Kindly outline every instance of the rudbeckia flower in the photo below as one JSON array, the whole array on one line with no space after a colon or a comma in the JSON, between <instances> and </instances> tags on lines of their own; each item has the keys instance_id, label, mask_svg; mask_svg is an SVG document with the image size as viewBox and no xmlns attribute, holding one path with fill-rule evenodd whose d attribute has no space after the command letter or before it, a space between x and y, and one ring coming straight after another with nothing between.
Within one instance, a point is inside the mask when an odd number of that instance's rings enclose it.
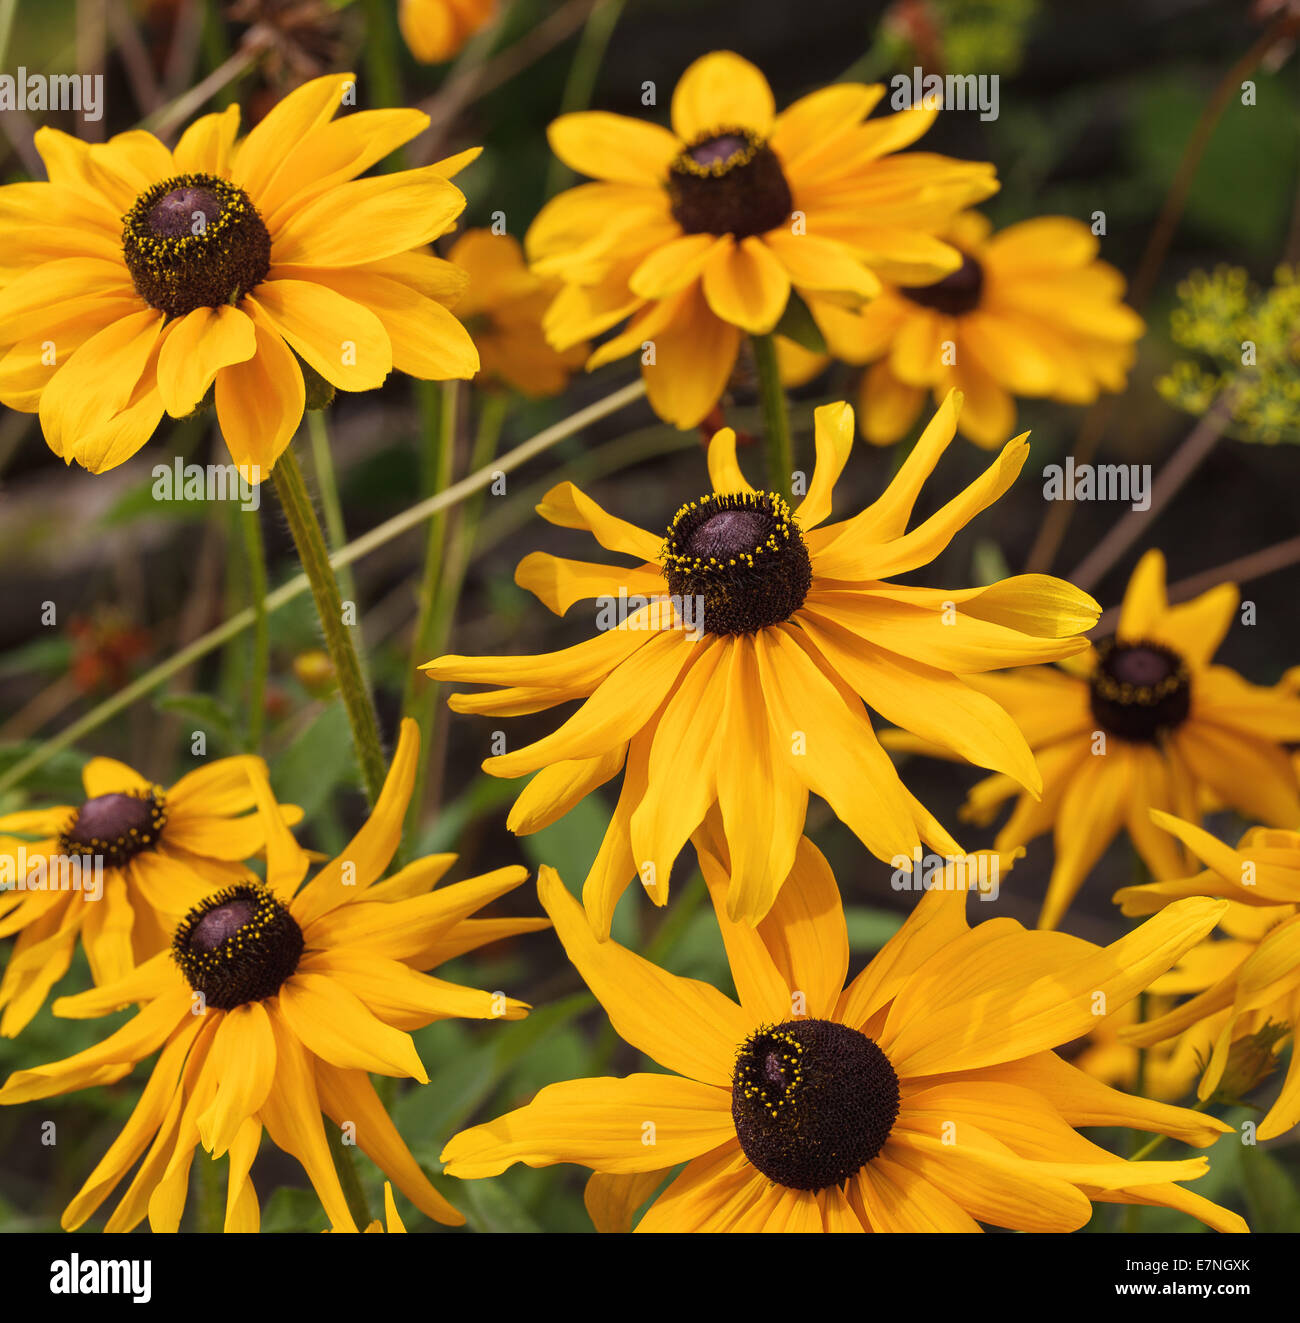
<instances>
[{"instance_id":1,"label":"rudbeckia flower","mask_svg":"<svg viewBox=\"0 0 1300 1323\"><path fill-rule=\"evenodd\" d=\"M49 992L67 970L79 938L97 986L115 981L168 945L175 922L209 892L253 879L244 862L265 850L267 825L255 809L249 769L265 770L260 759L243 756L214 761L187 774L166 790L119 761L101 756L88 760L82 774L86 798L82 804L23 810L0 818L0 938L18 934L0 985L0 1035L16 1036L41 1007ZM296 806L280 805L278 811L283 823L294 824L303 816Z\"/></svg>"},{"instance_id":2,"label":"rudbeckia flower","mask_svg":"<svg viewBox=\"0 0 1300 1323\"><path fill-rule=\"evenodd\" d=\"M422 63L441 63L454 58L471 37L487 25L496 10L496 0L399 0L399 26L405 41L413 56Z\"/></svg>"},{"instance_id":3,"label":"rudbeckia flower","mask_svg":"<svg viewBox=\"0 0 1300 1323\"><path fill-rule=\"evenodd\" d=\"M739 1001L702 982L674 976L614 942L600 943L554 871L540 869L539 894L572 963L603 1006L619 1036L668 1072L577 1080L544 1087L528 1105L454 1136L442 1153L446 1174L468 1179L495 1176L513 1164L575 1163L593 1169L586 1202L600 1227L620 1230L680 1164L686 1164L641 1216L638 1231L979 1231L981 1224L1027 1231L1070 1231L1090 1221L1094 1203L1139 1203L1179 1209L1220 1230L1246 1230L1241 1218L1179 1185L1208 1171L1206 1157L1167 1162L1128 1162L1084 1138L1076 1127L1125 1126L1169 1135L1202 1148L1231 1129L1213 1117L1120 1093L1067 1064L1053 1049L1088 1031L1100 1011L1115 1013L1211 928L1223 903L1186 899L1110 946L1025 929L1006 917L967 927L965 891L934 888L923 896L899 932L847 986L849 945L836 883L824 858L806 838L799 847L798 885L784 887L770 916L755 929L727 918L725 843L701 840L700 857L722 932Z\"/></svg>"},{"instance_id":4,"label":"rudbeckia flower","mask_svg":"<svg viewBox=\"0 0 1300 1323\"><path fill-rule=\"evenodd\" d=\"M426 379L468 378L478 368L478 356L466 331L444 306L465 284L462 272L425 250L430 241L451 229L466 200L448 178L477 154L472 152L426 168L361 179L356 177L426 127L428 116L411 109L363 111L332 121L356 83L350 74L316 78L290 94L238 143L239 107L198 119L171 150L144 130L119 134L103 144L88 144L44 126L34 136L50 180L0 187L0 402L39 415L46 441L56 454L98 473L122 463L144 445L163 418L188 416L211 395L230 454L251 481L265 479L301 421L305 402L334 388L359 392L379 386L393 368Z\"/></svg>"},{"instance_id":5,"label":"rudbeckia flower","mask_svg":"<svg viewBox=\"0 0 1300 1323\"><path fill-rule=\"evenodd\" d=\"M714 491L682 505L661 537L615 517L567 481L549 491L537 511L553 525L590 531L604 548L642 562L632 569L531 554L518 567L515 580L560 615L578 601L597 599L599 636L555 654L499 658L446 656L424 666L433 678L506 686L496 693L449 698L455 711L515 715L587 700L559 729L533 744L487 759L483 770L505 778L538 772L514 804L508 826L520 835L541 829L623 769L622 794L583 893L594 927L607 935L617 899L637 875L656 904L666 904L672 862L711 807L718 804L734 864L729 913L753 923L767 913L793 862L810 792L820 795L878 859L909 861L923 840L947 855L961 848L903 785L874 733L865 705L982 766L995 768L1036 794L1040 783L1032 755L1015 722L966 683L972 673L1075 654L1099 610L1090 597L1058 579L1033 574L970 590L909 587L887 581L931 562L969 521L1005 493L1028 455L1027 441L1017 437L978 480L909 531L914 502L953 435L960 398L950 395L888 488L870 507L843 522L829 523L833 488L853 444L853 412L843 403L816 411L816 469L806 494L794 511L780 494L752 489L738 467L733 430L718 431L707 455Z\"/></svg>"},{"instance_id":6,"label":"rudbeckia flower","mask_svg":"<svg viewBox=\"0 0 1300 1323\"><path fill-rule=\"evenodd\" d=\"M473 338L481 359L480 381L501 383L531 397L540 398L559 394L588 355L585 342L561 352L551 347L543 334L542 319L559 282L544 280L526 267L520 243L511 235L498 235L484 229L472 229L459 236L448 252L448 260L468 275L468 286L456 305L457 315Z\"/></svg>"},{"instance_id":7,"label":"rudbeckia flower","mask_svg":"<svg viewBox=\"0 0 1300 1323\"><path fill-rule=\"evenodd\" d=\"M1208 1030L1213 1043L1197 1092L1204 1101L1222 1090L1239 1097L1275 1067L1274 1057L1284 1037L1292 1037L1291 1059L1279 1095L1258 1126L1257 1138L1268 1141L1292 1129L1300 1120L1300 1056L1293 1043L1300 1016L1300 831L1263 828L1249 829L1234 849L1189 821L1155 811L1153 821L1181 841L1206 870L1194 876L1123 888L1114 895L1126 915L1145 917L1191 895L1221 898L1232 905L1219 924L1224 937L1205 942L1185 956L1181 990L1195 994L1173 1009L1123 1033L1124 1039L1136 1047L1160 1043L1178 1034Z\"/></svg>"},{"instance_id":8,"label":"rudbeckia flower","mask_svg":"<svg viewBox=\"0 0 1300 1323\"><path fill-rule=\"evenodd\" d=\"M882 280L933 281L960 267L962 254L933 235L955 212L994 193L998 187L992 166L923 153L893 156L925 133L938 111L925 105L866 121L886 89L880 85L838 84L816 91L777 114L772 91L760 70L734 53L718 51L695 60L672 93L671 128L599 111L560 116L548 130L552 150L570 168L597 181L568 190L547 204L528 232L525 245L536 271L561 278L565 286L546 315L551 342L564 349L631 319L625 329L597 349L587 365L591 369L634 352L641 355L649 399L660 416L682 428L696 426L719 401L735 363L742 333L768 334L781 318L792 291L855 304L878 294Z\"/></svg>"},{"instance_id":9,"label":"rudbeckia flower","mask_svg":"<svg viewBox=\"0 0 1300 1323\"><path fill-rule=\"evenodd\" d=\"M418 757L418 728L407 720L375 811L343 851L301 886L310 862L277 815L265 777L254 767L249 775L267 830L267 877L214 892L189 911L176 928L172 945L114 984L56 1002L56 1014L86 1019L138 1004L135 1016L100 1043L62 1061L13 1073L0 1091L0 1104L15 1104L118 1081L155 1052L158 1056L147 1084L123 1130L62 1215L66 1230L82 1226L143 1157L105 1228L128 1232L147 1216L154 1231L175 1231L181 1222L196 1147L229 1160L225 1230L257 1231L260 1207L248 1175L265 1130L274 1144L300 1161L334 1230L357 1231L328 1148L322 1115L354 1124L356 1143L417 1208L439 1222L458 1225L464 1219L428 1182L389 1119L368 1077L370 1073L429 1082L409 1032L448 1017L519 1019L528 1008L520 1001L450 983L423 972L487 941L548 926L540 919L474 919L476 910L522 883L526 870L514 866L431 891L455 859L446 854L421 859L380 882L399 842Z\"/></svg>"},{"instance_id":10,"label":"rudbeckia flower","mask_svg":"<svg viewBox=\"0 0 1300 1323\"><path fill-rule=\"evenodd\" d=\"M1300 782L1282 743L1300 739L1300 700L1279 687L1258 687L1211 659L1230 628L1240 600L1237 586L1226 582L1182 605L1167 604L1164 555L1152 549L1140 560L1126 589L1116 633L1061 665L976 677L970 683L1010 712L1035 751L1044 780L1041 799L1030 799L1004 774L989 777L971 790L962 816L986 825L1008 798L1017 804L995 840L998 851L1011 851L1052 829L1056 855L1039 923L1045 928L1058 925L1088 874L1119 832L1124 830L1156 879L1173 879L1188 872L1188 858L1169 835L1153 828L1148 811L1156 808L1198 822L1207 799L1237 809L1244 817L1278 826L1300 826ZM941 753L912 733L885 732L886 747Z\"/></svg>"},{"instance_id":11,"label":"rudbeckia flower","mask_svg":"<svg viewBox=\"0 0 1300 1323\"><path fill-rule=\"evenodd\" d=\"M1113 267L1097 259L1098 242L1086 224L1064 217L1044 217L1017 223L993 235L985 217L966 211L941 236L961 252L961 265L936 282L891 284L865 308L851 311L824 299L812 299L809 306L834 355L849 363L874 364L863 378L858 404L863 437L875 444L890 444L908 433L921 411L928 392L937 403L950 388L962 389L966 401L958 428L965 437L986 448L1000 447L1015 429L1015 397L1047 397L1066 404L1091 404L1101 391L1122 391L1144 323L1122 301L1125 281Z\"/></svg>"}]
</instances>

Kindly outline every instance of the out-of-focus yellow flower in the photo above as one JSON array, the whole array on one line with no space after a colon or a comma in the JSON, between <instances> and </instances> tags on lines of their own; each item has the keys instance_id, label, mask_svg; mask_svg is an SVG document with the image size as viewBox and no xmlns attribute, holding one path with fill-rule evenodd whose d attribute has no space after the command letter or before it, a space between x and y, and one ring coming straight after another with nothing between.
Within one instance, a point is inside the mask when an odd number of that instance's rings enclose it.
<instances>
[{"instance_id":1,"label":"out-of-focus yellow flower","mask_svg":"<svg viewBox=\"0 0 1300 1323\"><path fill-rule=\"evenodd\" d=\"M454 58L471 37L487 25L496 11L496 0L399 0L399 26L408 47L416 59L423 63L441 63Z\"/></svg>"},{"instance_id":2,"label":"out-of-focus yellow flower","mask_svg":"<svg viewBox=\"0 0 1300 1323\"><path fill-rule=\"evenodd\" d=\"M560 282L543 278L528 270L520 243L510 235L497 235L486 229L470 229L458 238L449 253L449 260L469 275L469 286L456 305L457 314L473 338L480 354L482 379L499 381L531 397L546 397L562 392L571 374L583 365L589 349L585 341L560 352L549 345L542 329L542 318Z\"/></svg>"},{"instance_id":3,"label":"out-of-focus yellow flower","mask_svg":"<svg viewBox=\"0 0 1300 1323\"><path fill-rule=\"evenodd\" d=\"M1122 1031L1122 1039L1134 1045L1157 1044L1196 1028L1212 1036L1212 1049L1197 1091L1203 1101L1219 1096L1240 1097L1274 1069L1281 1039L1300 1022L1300 831L1253 828L1242 837L1236 850L1192 823L1158 811L1152 815L1156 825L1179 839L1208 870L1193 876L1123 888L1114 896L1127 916L1148 916L1187 896L1217 897L1233 903L1217 924L1224 935L1204 942L1184 955L1173 990L1194 994L1160 1017ZM1259 1140L1275 1139L1300 1122L1300 1056L1293 1047L1289 1066L1279 1095L1257 1128Z\"/></svg>"},{"instance_id":4,"label":"out-of-focus yellow flower","mask_svg":"<svg viewBox=\"0 0 1300 1323\"><path fill-rule=\"evenodd\" d=\"M1300 828L1300 782L1282 743L1300 739L1300 701L1283 686L1257 686L1212 660L1236 616L1240 595L1235 584L1223 583L1187 603L1171 606L1166 599L1164 555L1153 549L1139 561L1126 591L1115 635L1059 664L965 677L968 684L1003 706L1026 735L1042 775L1042 799L1035 799L1004 773L989 777L972 788L961 816L986 826L1011 798L1016 806L995 840L998 851L1010 851L1052 830L1056 856L1039 925L1057 927L1087 876L1120 830L1126 832L1155 878L1178 878L1188 871L1188 858L1168 834L1152 828L1149 809L1164 810L1197 821L1211 798L1254 820ZM887 731L881 735L886 747L952 757L910 733Z\"/></svg>"},{"instance_id":5,"label":"out-of-focus yellow flower","mask_svg":"<svg viewBox=\"0 0 1300 1323\"><path fill-rule=\"evenodd\" d=\"M962 389L966 401L958 428L964 436L987 449L1004 444L1017 424L1014 397L1048 397L1064 403L1090 404L1101 391L1121 391L1145 324L1121 299L1125 282L1113 267L1097 259L1098 242L1086 225L1064 217L1037 217L992 234L986 217L965 211L941 235L962 254L961 266L932 284L891 284L860 311L816 295L808 303L833 355L849 363L873 364L862 380L858 415L864 438L878 445L900 440L920 415L927 390L938 402L950 388ZM783 344L783 367L797 380L812 373L809 355Z\"/></svg>"}]
</instances>

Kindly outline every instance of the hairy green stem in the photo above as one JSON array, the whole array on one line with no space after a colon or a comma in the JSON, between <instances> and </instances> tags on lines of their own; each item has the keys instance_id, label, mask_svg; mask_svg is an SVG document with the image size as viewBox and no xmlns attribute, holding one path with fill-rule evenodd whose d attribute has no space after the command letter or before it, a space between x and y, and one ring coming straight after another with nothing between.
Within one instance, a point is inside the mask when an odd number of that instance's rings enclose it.
<instances>
[{"instance_id":1,"label":"hairy green stem","mask_svg":"<svg viewBox=\"0 0 1300 1323\"><path fill-rule=\"evenodd\" d=\"M312 458L312 467L322 507L330 552L335 553L347 543L346 531L325 410L308 410L306 415ZM345 567L339 571L338 578L343 596L349 600L356 600L355 586L351 570Z\"/></svg>"},{"instance_id":2,"label":"hairy green stem","mask_svg":"<svg viewBox=\"0 0 1300 1323\"><path fill-rule=\"evenodd\" d=\"M363 783L372 806L377 799L384 781L385 769L376 716L353 639L351 626L345 624L339 588L323 534L294 452L291 447L282 454L273 472L277 494L285 511L301 563L309 581L336 678L347 713Z\"/></svg>"}]
</instances>

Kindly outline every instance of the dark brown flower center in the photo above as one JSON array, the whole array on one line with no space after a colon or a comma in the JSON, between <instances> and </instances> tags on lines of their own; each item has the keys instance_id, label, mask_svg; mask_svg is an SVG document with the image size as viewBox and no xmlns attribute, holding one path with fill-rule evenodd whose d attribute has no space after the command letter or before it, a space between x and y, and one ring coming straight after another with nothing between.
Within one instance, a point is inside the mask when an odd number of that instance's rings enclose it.
<instances>
[{"instance_id":1,"label":"dark brown flower center","mask_svg":"<svg viewBox=\"0 0 1300 1323\"><path fill-rule=\"evenodd\" d=\"M971 312L979 306L984 280L982 266L973 258L964 255L961 266L939 281L929 285L900 287L898 291L915 304L947 314L956 316Z\"/></svg>"},{"instance_id":2,"label":"dark brown flower center","mask_svg":"<svg viewBox=\"0 0 1300 1323\"><path fill-rule=\"evenodd\" d=\"M193 990L202 994L208 1007L225 1010L273 996L296 970L304 947L303 932L287 907L261 884L239 884L209 896L186 915L174 932L172 954Z\"/></svg>"},{"instance_id":3,"label":"dark brown flower center","mask_svg":"<svg viewBox=\"0 0 1300 1323\"><path fill-rule=\"evenodd\" d=\"M235 302L264 279L270 266L270 236L259 214L245 192L226 179L202 174L189 174L162 181L139 196L124 219L123 238L124 258L140 298L173 318L202 307L216 307Z\"/></svg>"},{"instance_id":4,"label":"dark brown flower center","mask_svg":"<svg viewBox=\"0 0 1300 1323\"><path fill-rule=\"evenodd\" d=\"M1155 743L1186 720L1191 707L1191 683L1189 667L1179 654L1162 644L1147 641L1123 643L1111 638L1097 645L1098 662L1090 686L1090 710L1101 728L1121 739L1137 743Z\"/></svg>"},{"instance_id":5,"label":"dark brown flower center","mask_svg":"<svg viewBox=\"0 0 1300 1323\"><path fill-rule=\"evenodd\" d=\"M883 1050L865 1034L836 1022L808 1018L760 1028L739 1048L733 1077L732 1112L739 1142L747 1158L762 1174L783 1187L800 1190L819 1190L844 1183L881 1152L897 1119L900 1102L899 1078Z\"/></svg>"},{"instance_id":6,"label":"dark brown flower center","mask_svg":"<svg viewBox=\"0 0 1300 1323\"><path fill-rule=\"evenodd\" d=\"M730 234L739 239L766 232L788 220L794 202L778 157L758 135L747 129L722 128L698 138L675 158L670 167L668 183L672 214L686 233Z\"/></svg>"},{"instance_id":7,"label":"dark brown flower center","mask_svg":"<svg viewBox=\"0 0 1300 1323\"><path fill-rule=\"evenodd\" d=\"M698 600L697 621L705 633L724 635L750 633L787 620L803 603L811 585L811 563L807 549L787 502L774 492L711 494L680 508L668 529L663 556L664 571L671 595Z\"/></svg>"},{"instance_id":8,"label":"dark brown flower center","mask_svg":"<svg viewBox=\"0 0 1300 1323\"><path fill-rule=\"evenodd\" d=\"M120 867L137 854L156 845L168 818L161 790L156 787L146 792L116 792L89 798L77 811L59 837L60 853L102 857L105 867Z\"/></svg>"}]
</instances>

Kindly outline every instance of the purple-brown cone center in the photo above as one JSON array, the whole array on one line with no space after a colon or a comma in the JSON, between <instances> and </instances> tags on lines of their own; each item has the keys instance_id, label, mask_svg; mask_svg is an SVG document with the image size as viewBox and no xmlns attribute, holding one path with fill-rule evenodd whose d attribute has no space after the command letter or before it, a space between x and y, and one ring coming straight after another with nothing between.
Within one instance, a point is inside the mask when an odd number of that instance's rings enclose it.
<instances>
[{"instance_id":1,"label":"purple-brown cone center","mask_svg":"<svg viewBox=\"0 0 1300 1323\"><path fill-rule=\"evenodd\" d=\"M975 310L979 305L984 283L983 269L976 260L964 255L961 266L939 281L929 285L900 287L899 291L913 303L949 315L958 316Z\"/></svg>"}]
</instances>

